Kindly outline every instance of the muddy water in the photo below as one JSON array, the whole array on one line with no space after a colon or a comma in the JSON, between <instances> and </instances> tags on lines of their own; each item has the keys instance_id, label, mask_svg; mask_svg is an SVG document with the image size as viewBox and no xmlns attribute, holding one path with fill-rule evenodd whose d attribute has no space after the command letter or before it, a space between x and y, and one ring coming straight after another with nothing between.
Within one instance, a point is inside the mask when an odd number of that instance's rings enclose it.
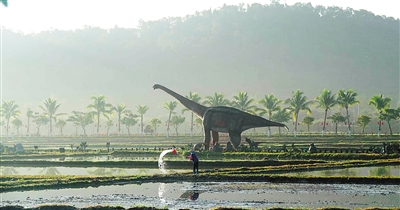
<instances>
[{"instance_id":1,"label":"muddy water","mask_svg":"<svg viewBox=\"0 0 400 210\"><path fill-rule=\"evenodd\" d=\"M384 207L396 207L400 206L400 190L398 186L392 185L362 185L340 184L310 184L276 183L253 183L233 182L225 183L204 182L194 183L183 182L179 183L149 183L140 185L104 186L96 188L68 189L3 193L1 196L1 205L14 205L18 204L27 207L31 207L46 204L60 203L80 207L91 205L119 205L127 208L139 204L160 207L167 207L171 209L187 208L194 209L206 209L217 206L230 206L250 208L287 207L314 208L330 206L339 206L349 208Z\"/></svg>"}]
</instances>

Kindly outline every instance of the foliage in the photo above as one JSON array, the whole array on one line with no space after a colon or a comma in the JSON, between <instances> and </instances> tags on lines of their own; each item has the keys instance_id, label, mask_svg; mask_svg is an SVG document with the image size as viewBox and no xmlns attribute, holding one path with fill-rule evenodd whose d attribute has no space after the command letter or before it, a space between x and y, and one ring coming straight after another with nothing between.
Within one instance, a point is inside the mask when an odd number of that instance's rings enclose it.
<instances>
[{"instance_id":1,"label":"foliage","mask_svg":"<svg viewBox=\"0 0 400 210\"><path fill-rule=\"evenodd\" d=\"M43 115L47 116L49 119L50 126L49 127L50 131L49 135L52 136L53 132L52 131L52 124L54 119L54 122L57 116L65 115L65 113L60 113L56 114L56 113L61 105L62 104L57 104L57 100L56 100L52 98L48 98L48 99L44 101L44 106L37 107L44 111Z\"/></svg>"},{"instance_id":2,"label":"foliage","mask_svg":"<svg viewBox=\"0 0 400 210\"><path fill-rule=\"evenodd\" d=\"M260 116L262 116L267 115L267 119L269 119L270 120L273 115L273 113L281 110L281 107L278 105L282 103L282 101L271 94L264 95L264 98L258 101L259 102L257 103L262 105L262 108L256 108L256 111L258 111Z\"/></svg>"},{"instance_id":3,"label":"foliage","mask_svg":"<svg viewBox=\"0 0 400 210\"><path fill-rule=\"evenodd\" d=\"M315 107L323 109L325 114L324 113L323 129L323 133L325 130L327 115L327 113L331 108L337 104L337 101L334 94L332 94L330 90L324 89L322 93L318 96L317 96L315 100L317 104L317 106Z\"/></svg>"},{"instance_id":4,"label":"foliage","mask_svg":"<svg viewBox=\"0 0 400 210\"><path fill-rule=\"evenodd\" d=\"M154 132L157 133L157 129L160 125L162 122L160 119L156 118L152 118L150 121L151 128L154 129Z\"/></svg>"},{"instance_id":5,"label":"foliage","mask_svg":"<svg viewBox=\"0 0 400 210\"><path fill-rule=\"evenodd\" d=\"M251 114L255 114L256 105L251 105L254 103L254 99L249 99L247 92L242 91L237 94L239 95L233 96L234 101L233 99L230 103L231 106L240 110Z\"/></svg>"},{"instance_id":6,"label":"foliage","mask_svg":"<svg viewBox=\"0 0 400 210\"><path fill-rule=\"evenodd\" d=\"M347 91L346 92L344 89L340 90L339 89L337 100L337 102L340 108L343 107L346 109L346 116L349 134L350 136L350 117L348 112L349 106L350 106L361 103L356 99L356 98L358 94L351 89L350 89Z\"/></svg>"},{"instance_id":7,"label":"foliage","mask_svg":"<svg viewBox=\"0 0 400 210\"><path fill-rule=\"evenodd\" d=\"M96 117L97 121L97 135L99 135L100 122L100 118L101 114L103 116L107 119L109 119L109 116L107 116L113 113L112 108L113 106L105 101L106 100L105 96L101 95L97 97L96 96L92 96L91 98L93 101L93 103L88 105L87 107L88 109L92 109L95 111L93 111L91 116Z\"/></svg>"},{"instance_id":8,"label":"foliage","mask_svg":"<svg viewBox=\"0 0 400 210\"><path fill-rule=\"evenodd\" d=\"M8 137L9 127L9 122L11 118L17 118L21 112L18 109L18 105L14 103L16 102L12 100L10 101L3 101L3 103L0 110L0 115L6 119L6 137Z\"/></svg>"},{"instance_id":9,"label":"foliage","mask_svg":"<svg viewBox=\"0 0 400 210\"><path fill-rule=\"evenodd\" d=\"M307 125L308 131L308 132L310 131L310 127L313 123L315 119L314 118L310 116L307 116L303 118L302 123L302 124Z\"/></svg>"},{"instance_id":10,"label":"foliage","mask_svg":"<svg viewBox=\"0 0 400 210\"><path fill-rule=\"evenodd\" d=\"M144 127L143 120L143 116L150 108L146 105L138 105L137 107L137 111L139 115L141 120L140 121L141 133L143 136L143 125Z\"/></svg>"},{"instance_id":11,"label":"foliage","mask_svg":"<svg viewBox=\"0 0 400 210\"><path fill-rule=\"evenodd\" d=\"M117 113L118 121L118 133L120 136L121 132L121 115L123 114L127 114L131 112L130 110L126 110L126 107L128 107L124 104L117 104L117 105L112 107L111 110L116 112Z\"/></svg>"},{"instance_id":12,"label":"foliage","mask_svg":"<svg viewBox=\"0 0 400 210\"><path fill-rule=\"evenodd\" d=\"M125 125L127 129L129 135L131 135L130 131L130 127L134 126L139 121L136 119L138 116L131 113L125 113L125 115L121 121L121 123Z\"/></svg>"},{"instance_id":13,"label":"foliage","mask_svg":"<svg viewBox=\"0 0 400 210\"><path fill-rule=\"evenodd\" d=\"M372 119L368 116L364 115L359 115L361 116L357 117L357 122L356 120L357 125L361 127L362 129L362 133L364 133L365 128L369 123L371 120Z\"/></svg>"},{"instance_id":14,"label":"foliage","mask_svg":"<svg viewBox=\"0 0 400 210\"><path fill-rule=\"evenodd\" d=\"M301 90L297 90L294 92L292 92L292 97L285 100L285 104L288 104L288 108L287 106L284 110L287 110L293 117L294 122L295 120L295 134L297 131L297 127L298 115L300 111L305 111L309 114L311 114L311 111L309 107L314 102L308 100L307 98Z\"/></svg>"},{"instance_id":15,"label":"foliage","mask_svg":"<svg viewBox=\"0 0 400 210\"><path fill-rule=\"evenodd\" d=\"M63 128L66 126L67 122L66 120L60 119L61 120L57 120L55 126L56 128L60 129L60 135L63 136Z\"/></svg>"},{"instance_id":16,"label":"foliage","mask_svg":"<svg viewBox=\"0 0 400 210\"><path fill-rule=\"evenodd\" d=\"M179 126L185 121L185 117L179 116L175 116L177 115L173 116L171 119L171 122L170 122L173 127L174 127L176 131L176 132L177 137L179 135L178 130Z\"/></svg>"},{"instance_id":17,"label":"foliage","mask_svg":"<svg viewBox=\"0 0 400 210\"><path fill-rule=\"evenodd\" d=\"M169 101L171 102L167 102L163 103L163 107L169 111L169 115L167 123L167 135L169 135L170 129L171 119L171 115L176 113L173 111L175 110L178 104L178 102L174 101Z\"/></svg>"},{"instance_id":18,"label":"foliage","mask_svg":"<svg viewBox=\"0 0 400 210\"><path fill-rule=\"evenodd\" d=\"M375 109L378 113L379 115L378 119L380 120L379 122L378 129L379 133L381 130L381 121L384 118L382 115L386 109L389 109L390 107L391 98L388 98L381 94L379 95L375 95L372 97L371 98L368 103L369 105L373 105Z\"/></svg>"},{"instance_id":19,"label":"foliage","mask_svg":"<svg viewBox=\"0 0 400 210\"><path fill-rule=\"evenodd\" d=\"M33 122L37 123L36 124L36 128L37 130L36 135L39 136L40 136L40 127L43 125L47 125L49 122L49 118L46 116L42 114L40 114L37 112L35 112Z\"/></svg>"},{"instance_id":20,"label":"foliage","mask_svg":"<svg viewBox=\"0 0 400 210\"><path fill-rule=\"evenodd\" d=\"M189 92L189 95L184 97L188 98L188 99L200 104L200 103L201 98L198 93L194 92L195 93ZM191 136L193 136L193 132L194 116L194 112L191 112L191 117L190 126ZM187 111L189 111L189 109L185 108L182 110L182 114Z\"/></svg>"},{"instance_id":21,"label":"foliage","mask_svg":"<svg viewBox=\"0 0 400 210\"><path fill-rule=\"evenodd\" d=\"M19 129L23 124L21 120L17 118L14 118L12 121L13 126L17 129L17 134L20 134Z\"/></svg>"},{"instance_id":22,"label":"foliage","mask_svg":"<svg viewBox=\"0 0 400 210\"><path fill-rule=\"evenodd\" d=\"M83 135L86 136L86 126L93 123L93 116L92 118L93 112L86 112L72 111L72 115L70 115L66 121L72 122L75 126L79 126L81 127L83 131Z\"/></svg>"},{"instance_id":23,"label":"foliage","mask_svg":"<svg viewBox=\"0 0 400 210\"><path fill-rule=\"evenodd\" d=\"M219 92L215 92L213 96L206 96L206 100L202 103L205 105L212 106L210 107L219 106L225 106L230 104L230 101L227 99L225 99L223 94Z\"/></svg>"},{"instance_id":24,"label":"foliage","mask_svg":"<svg viewBox=\"0 0 400 210\"><path fill-rule=\"evenodd\" d=\"M336 124L335 125L335 133L337 136L337 128L339 123L341 123L345 122L347 118L343 116L342 116L340 112L338 112L328 117L328 119L332 120L332 123Z\"/></svg>"}]
</instances>

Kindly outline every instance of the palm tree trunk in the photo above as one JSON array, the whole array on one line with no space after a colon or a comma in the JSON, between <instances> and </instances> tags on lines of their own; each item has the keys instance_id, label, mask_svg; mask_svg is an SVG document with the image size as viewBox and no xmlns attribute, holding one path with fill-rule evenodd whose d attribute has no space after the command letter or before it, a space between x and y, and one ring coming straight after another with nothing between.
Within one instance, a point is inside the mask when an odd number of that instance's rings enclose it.
<instances>
[{"instance_id":1,"label":"palm tree trunk","mask_svg":"<svg viewBox=\"0 0 400 210\"><path fill-rule=\"evenodd\" d=\"M122 135L121 134L120 123L121 125L120 120L121 117L119 113L118 118L118 136Z\"/></svg>"},{"instance_id":2,"label":"palm tree trunk","mask_svg":"<svg viewBox=\"0 0 400 210\"><path fill-rule=\"evenodd\" d=\"M339 123L336 123L335 128L335 134L337 137L338 124Z\"/></svg>"},{"instance_id":3,"label":"palm tree trunk","mask_svg":"<svg viewBox=\"0 0 400 210\"><path fill-rule=\"evenodd\" d=\"M297 137L297 127L298 115L298 111L295 115L296 119L295 120L295 126L294 133L294 137Z\"/></svg>"},{"instance_id":4,"label":"palm tree trunk","mask_svg":"<svg viewBox=\"0 0 400 210\"><path fill-rule=\"evenodd\" d=\"M51 114L49 118L50 120L49 124L50 130L50 135L48 136L52 137L52 116Z\"/></svg>"},{"instance_id":5,"label":"palm tree trunk","mask_svg":"<svg viewBox=\"0 0 400 210\"><path fill-rule=\"evenodd\" d=\"M7 119L6 130L6 138L8 138L9 128L9 119Z\"/></svg>"},{"instance_id":6,"label":"palm tree trunk","mask_svg":"<svg viewBox=\"0 0 400 210\"><path fill-rule=\"evenodd\" d=\"M387 120L387 121L389 128L391 137L393 135L391 125L389 120Z\"/></svg>"},{"instance_id":7,"label":"palm tree trunk","mask_svg":"<svg viewBox=\"0 0 400 210\"><path fill-rule=\"evenodd\" d=\"M381 122L383 121L379 120L378 133L378 137L380 137L381 126Z\"/></svg>"},{"instance_id":8,"label":"palm tree trunk","mask_svg":"<svg viewBox=\"0 0 400 210\"><path fill-rule=\"evenodd\" d=\"M30 132L29 131L30 123L29 125L30 118L28 117L27 130L27 134L29 138L30 136Z\"/></svg>"},{"instance_id":9,"label":"palm tree trunk","mask_svg":"<svg viewBox=\"0 0 400 210\"><path fill-rule=\"evenodd\" d=\"M351 131L349 117L348 111L348 107L346 107L346 113L348 128L348 134L350 138L351 136Z\"/></svg>"},{"instance_id":10,"label":"palm tree trunk","mask_svg":"<svg viewBox=\"0 0 400 210\"><path fill-rule=\"evenodd\" d=\"M324 137L325 129L326 125L327 111L328 110L325 110L324 121L322 132L322 137Z\"/></svg>"},{"instance_id":11,"label":"palm tree trunk","mask_svg":"<svg viewBox=\"0 0 400 210\"><path fill-rule=\"evenodd\" d=\"M143 126L143 116L141 113L141 135L143 136L144 135Z\"/></svg>"},{"instance_id":12,"label":"palm tree trunk","mask_svg":"<svg viewBox=\"0 0 400 210\"><path fill-rule=\"evenodd\" d=\"M168 120L167 131L167 139L169 137L170 125L170 120L172 112L170 111Z\"/></svg>"},{"instance_id":13,"label":"palm tree trunk","mask_svg":"<svg viewBox=\"0 0 400 210\"><path fill-rule=\"evenodd\" d=\"M98 111L97 118L97 136L99 136L99 127L100 119L99 121L100 115L100 114Z\"/></svg>"}]
</instances>

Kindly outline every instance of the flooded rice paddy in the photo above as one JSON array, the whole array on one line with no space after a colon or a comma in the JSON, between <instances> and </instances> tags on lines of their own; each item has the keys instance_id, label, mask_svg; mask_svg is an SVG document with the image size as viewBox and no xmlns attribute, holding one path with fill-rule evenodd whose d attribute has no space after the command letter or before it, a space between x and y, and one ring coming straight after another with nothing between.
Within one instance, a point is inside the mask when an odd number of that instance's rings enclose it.
<instances>
[{"instance_id":1,"label":"flooded rice paddy","mask_svg":"<svg viewBox=\"0 0 400 210\"><path fill-rule=\"evenodd\" d=\"M1 167L0 174L3 175L130 175L139 174L148 175L170 173L190 172L192 168L182 169L168 169L162 170L158 168L116 168L94 167L90 167L86 168L82 167ZM344 176L367 177L377 176L388 177L400 177L400 166L375 166L373 167L359 167L327 170L311 171L288 173L294 175L317 176L321 177L336 176Z\"/></svg>"},{"instance_id":2,"label":"flooded rice paddy","mask_svg":"<svg viewBox=\"0 0 400 210\"><path fill-rule=\"evenodd\" d=\"M200 182L196 183L182 182L175 183L148 183L139 185L131 184L119 186L103 186L96 188L67 189L3 193L1 205L20 205L26 207L32 207L45 204L63 204L81 207L92 205L118 205L127 208L138 204L162 208L177 209L183 208L198 209L206 209L218 206L231 206L249 208L285 207L292 208L316 208L330 206L339 206L347 208L386 207L400 207L400 188L396 185L369 185L347 184L316 184L288 183L248 182Z\"/></svg>"}]
</instances>

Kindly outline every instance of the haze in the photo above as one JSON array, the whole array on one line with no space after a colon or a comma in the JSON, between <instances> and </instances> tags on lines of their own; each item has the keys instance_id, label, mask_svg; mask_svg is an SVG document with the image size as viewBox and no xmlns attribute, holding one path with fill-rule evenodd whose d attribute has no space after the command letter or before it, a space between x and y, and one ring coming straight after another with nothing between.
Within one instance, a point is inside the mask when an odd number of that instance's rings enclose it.
<instances>
[{"instance_id":1,"label":"haze","mask_svg":"<svg viewBox=\"0 0 400 210\"><path fill-rule=\"evenodd\" d=\"M105 95L107 102L114 105L124 103L135 113L137 105L148 105L150 109L145 116L145 124L155 116L166 122L168 112L162 106L163 102L175 101L172 97L160 91L152 91L153 84L159 83L183 95L188 95L190 91L199 93L203 100L216 92L222 92L229 101L240 91L245 91L257 101L267 94L273 94L283 100L291 96L292 92L300 88L311 101L325 88L335 93L340 89L353 89L360 94L361 107L366 108L365 102L374 95L383 94L393 99L393 106L399 101L399 20L394 1L311 1L313 5L301 4L293 6L296 1L285 1L289 6L261 8L251 4L257 2L264 6L271 1L229 1L229 6L223 6L224 1L174 1L170 3L163 1L112 1L79 1L78 5L70 1L50 1L8 1L8 7L0 6L0 19L2 26L2 54L1 101L14 100L21 107L21 121L28 107L38 112L37 106L42 105L44 100L51 97L62 103L59 112L69 113L74 110L85 111L88 104L92 103L90 96ZM186 120L181 132L188 131L189 114L185 113ZM343 8L317 8L318 3L327 6L336 5ZM180 104L176 111L179 116L183 108Z\"/></svg>"}]
</instances>

